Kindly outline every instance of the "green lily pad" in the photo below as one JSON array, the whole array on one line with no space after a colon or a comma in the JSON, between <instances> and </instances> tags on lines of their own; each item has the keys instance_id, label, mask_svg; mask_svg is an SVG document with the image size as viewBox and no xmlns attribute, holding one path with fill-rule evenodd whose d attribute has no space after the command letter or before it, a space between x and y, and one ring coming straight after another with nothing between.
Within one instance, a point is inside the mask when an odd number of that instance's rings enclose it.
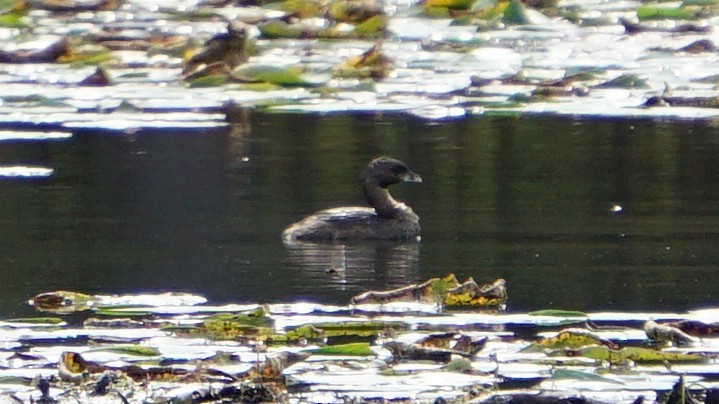
<instances>
[{"instance_id":1,"label":"green lily pad","mask_svg":"<svg viewBox=\"0 0 719 404\"><path fill-rule=\"evenodd\" d=\"M582 381L601 382L611 383L616 384L623 384L625 383L608 378L595 374L567 369L557 368L552 373L551 380L566 380L566 379Z\"/></svg>"},{"instance_id":2,"label":"green lily pad","mask_svg":"<svg viewBox=\"0 0 719 404\"><path fill-rule=\"evenodd\" d=\"M111 352L127 354L139 356L156 356L161 354L158 348L146 346L136 345L112 345L110 346L106 346L93 349L90 351L107 351Z\"/></svg>"},{"instance_id":3,"label":"green lily pad","mask_svg":"<svg viewBox=\"0 0 719 404\"><path fill-rule=\"evenodd\" d=\"M44 324L55 325L64 323L64 320L62 318L52 317L33 317L29 318L19 318L7 319L3 321L14 323L18 323L39 324Z\"/></svg>"},{"instance_id":4,"label":"green lily pad","mask_svg":"<svg viewBox=\"0 0 719 404\"><path fill-rule=\"evenodd\" d=\"M247 65L239 67L235 72L235 75L247 81L256 82L264 82L284 86L297 86L318 85L318 83L311 82L303 77L301 68L295 67L278 67L266 65Z\"/></svg>"},{"instance_id":5,"label":"green lily pad","mask_svg":"<svg viewBox=\"0 0 719 404\"><path fill-rule=\"evenodd\" d=\"M640 21L664 19L679 20L693 20L697 18L695 13L682 7L660 7L650 6L640 6L637 10L637 17Z\"/></svg>"},{"instance_id":6,"label":"green lily pad","mask_svg":"<svg viewBox=\"0 0 719 404\"><path fill-rule=\"evenodd\" d=\"M369 347L369 343L359 342L357 343L353 343L338 345L327 346L303 351L305 352L318 355L326 355L349 356L365 356L376 355Z\"/></svg>"},{"instance_id":7,"label":"green lily pad","mask_svg":"<svg viewBox=\"0 0 719 404\"><path fill-rule=\"evenodd\" d=\"M520 0L511 0L509 4L505 10L502 17L502 21L506 24L511 25L521 25L530 23L530 19L523 4Z\"/></svg>"},{"instance_id":8,"label":"green lily pad","mask_svg":"<svg viewBox=\"0 0 719 404\"><path fill-rule=\"evenodd\" d=\"M695 354L689 354L678 352L669 352L639 347L626 347L619 350L614 350L604 346L590 346L578 350L576 354L586 357L599 360L607 361L611 363L620 363L629 360L639 363L649 363L676 362L699 362L705 360L702 356Z\"/></svg>"}]
</instances>

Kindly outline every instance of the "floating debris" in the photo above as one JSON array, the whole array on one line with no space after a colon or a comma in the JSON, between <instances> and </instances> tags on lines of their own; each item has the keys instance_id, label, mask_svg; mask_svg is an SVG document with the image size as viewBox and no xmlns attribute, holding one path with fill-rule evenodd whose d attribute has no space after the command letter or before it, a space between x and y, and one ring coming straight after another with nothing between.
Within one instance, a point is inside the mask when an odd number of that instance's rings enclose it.
<instances>
[{"instance_id":1,"label":"floating debris","mask_svg":"<svg viewBox=\"0 0 719 404\"><path fill-rule=\"evenodd\" d=\"M180 400L201 397L207 402L294 399L301 401L325 401L338 392L357 400L377 399L463 402L477 398L476 386L493 386L491 394L509 399L533 391L549 396L562 391L590 399L608 390L634 401L640 397L655 397L675 384L678 376L667 374L665 364L694 385L711 386L716 346L717 325L696 320L699 315L711 316L712 309L684 315L655 313L585 313L566 310L541 310L530 313L510 313L466 305L461 311L439 311L435 307L448 296L506 297L506 282L501 279L480 287L470 278L461 284L453 274L386 292L368 292L353 299L353 305L336 306L302 303L212 306L201 296L176 293L106 296L64 291L40 293L32 301L36 308L73 316L72 323L58 318L7 319L0 329L0 339L13 354L0 355L6 366L0 376L16 382L6 386L0 396L52 400L71 397L137 397ZM692 342L688 349L656 344L661 340L675 345ZM393 304L403 304L408 309L401 312L388 309ZM31 388L37 379L40 393ZM423 311L430 304L435 311ZM688 333L703 335L701 340ZM636 328L644 320L644 329Z\"/></svg>"}]
</instances>

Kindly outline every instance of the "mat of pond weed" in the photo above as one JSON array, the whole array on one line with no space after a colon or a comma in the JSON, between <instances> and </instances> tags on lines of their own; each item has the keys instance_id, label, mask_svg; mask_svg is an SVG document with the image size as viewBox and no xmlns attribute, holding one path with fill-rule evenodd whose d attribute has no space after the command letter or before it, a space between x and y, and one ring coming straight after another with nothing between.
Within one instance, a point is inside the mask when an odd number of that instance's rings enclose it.
<instances>
[{"instance_id":1,"label":"mat of pond weed","mask_svg":"<svg viewBox=\"0 0 719 404\"><path fill-rule=\"evenodd\" d=\"M554 309L515 314L505 307L510 288L500 279L472 289L474 305L456 306L454 294L467 291L471 278L461 284L451 275L388 291L370 291L354 297L350 305L332 306L303 302L215 305L200 296L178 293L112 296L63 291L39 293L29 303L37 309L37 317L0 320L0 398L39 402L225 402L437 402L494 402L532 396L560 402L579 399L595 402L634 402L641 397L650 402L679 393L702 399L717 392L719 377L716 357L719 352L719 310L709 309L683 313L587 313ZM478 299L478 296L504 296L499 300Z\"/></svg>"},{"instance_id":2,"label":"mat of pond weed","mask_svg":"<svg viewBox=\"0 0 719 404\"><path fill-rule=\"evenodd\" d=\"M363 2L340 0L321 2L312 0L241 2L169 0L158 5L135 1L4 1L0 9L0 81L2 85L0 122L4 127L50 130L79 130L91 128L113 132L175 128L200 131L224 125L228 106L304 112L400 111L432 120L455 119L474 114L564 114L580 116L639 116L702 119L716 117L718 64L715 28L718 8L715 0L650 3L630 1L544 1L454 0Z\"/></svg>"}]
</instances>

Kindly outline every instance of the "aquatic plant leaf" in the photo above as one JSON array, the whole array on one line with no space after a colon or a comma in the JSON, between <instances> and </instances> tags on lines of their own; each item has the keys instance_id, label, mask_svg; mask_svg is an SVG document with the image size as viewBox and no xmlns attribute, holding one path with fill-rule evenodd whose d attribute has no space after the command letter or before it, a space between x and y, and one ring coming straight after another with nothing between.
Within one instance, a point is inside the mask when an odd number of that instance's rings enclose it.
<instances>
[{"instance_id":1,"label":"aquatic plant leaf","mask_svg":"<svg viewBox=\"0 0 719 404\"><path fill-rule=\"evenodd\" d=\"M43 293L36 295L30 302L37 310L65 314L80 311L89 310L94 302L93 296L71 291L56 291Z\"/></svg>"},{"instance_id":2,"label":"aquatic plant leaf","mask_svg":"<svg viewBox=\"0 0 719 404\"><path fill-rule=\"evenodd\" d=\"M450 349L426 347L415 344L408 344L397 341L389 341L382 346L390 351L395 360L429 361L446 363L450 362L453 354L458 353Z\"/></svg>"},{"instance_id":3,"label":"aquatic plant leaf","mask_svg":"<svg viewBox=\"0 0 719 404\"><path fill-rule=\"evenodd\" d=\"M16 11L14 10L9 12L0 14L0 27L11 28L26 28L30 26L24 17L28 14L25 10ZM20 0L16 3L22 3Z\"/></svg>"},{"instance_id":4,"label":"aquatic plant leaf","mask_svg":"<svg viewBox=\"0 0 719 404\"><path fill-rule=\"evenodd\" d=\"M528 315L533 316L544 316L565 317L587 317L586 313L578 311L565 310L551 309L541 310L530 312L529 311Z\"/></svg>"},{"instance_id":5,"label":"aquatic plant leaf","mask_svg":"<svg viewBox=\"0 0 719 404\"><path fill-rule=\"evenodd\" d=\"M312 324L307 324L287 330L283 337L288 341L309 340L319 340L325 338L325 334L323 330ZM280 337L282 335L267 337L273 341L273 342L277 342L277 337Z\"/></svg>"},{"instance_id":6,"label":"aquatic plant leaf","mask_svg":"<svg viewBox=\"0 0 719 404\"><path fill-rule=\"evenodd\" d=\"M487 0L479 0L474 2L470 10L474 18L485 20L494 20L501 19L509 6L509 1Z\"/></svg>"},{"instance_id":7,"label":"aquatic plant leaf","mask_svg":"<svg viewBox=\"0 0 719 404\"><path fill-rule=\"evenodd\" d=\"M448 308L497 308L503 305L507 301L506 281L503 279L498 279L492 282L479 286L471 277L458 286L445 291L443 302L444 306Z\"/></svg>"},{"instance_id":8,"label":"aquatic plant leaf","mask_svg":"<svg viewBox=\"0 0 719 404\"><path fill-rule=\"evenodd\" d=\"M566 379L582 381L599 382L609 383L616 384L625 384L620 381L616 380L592 373L585 372L567 369L558 368L553 370L550 379L553 380L562 380Z\"/></svg>"},{"instance_id":9,"label":"aquatic plant leaf","mask_svg":"<svg viewBox=\"0 0 719 404\"><path fill-rule=\"evenodd\" d=\"M378 3L367 1L345 0L332 0L327 8L326 15L335 22L341 22L359 24L377 16L384 15L384 11Z\"/></svg>"},{"instance_id":10,"label":"aquatic plant leaf","mask_svg":"<svg viewBox=\"0 0 719 404\"><path fill-rule=\"evenodd\" d=\"M30 385L34 379L30 377L15 376L0 376L0 385Z\"/></svg>"},{"instance_id":11,"label":"aquatic plant leaf","mask_svg":"<svg viewBox=\"0 0 719 404\"><path fill-rule=\"evenodd\" d=\"M66 322L61 318L53 317L30 317L28 318L14 318L2 320L3 321L11 323L18 323L37 324L41 324L58 325Z\"/></svg>"},{"instance_id":12,"label":"aquatic plant leaf","mask_svg":"<svg viewBox=\"0 0 719 404\"><path fill-rule=\"evenodd\" d=\"M520 25L527 24L531 23L531 22L524 5L520 0L510 0L509 3L502 16L502 20L505 24L512 25Z\"/></svg>"},{"instance_id":13,"label":"aquatic plant leaf","mask_svg":"<svg viewBox=\"0 0 719 404\"><path fill-rule=\"evenodd\" d=\"M377 332L389 329L398 330L404 330L408 329L408 325L400 321L345 321L341 322L332 322L314 323L313 326L321 329L329 335L333 335L333 333L354 332Z\"/></svg>"},{"instance_id":14,"label":"aquatic plant leaf","mask_svg":"<svg viewBox=\"0 0 719 404\"><path fill-rule=\"evenodd\" d=\"M454 274L450 274L442 278L432 278L420 284L411 285L400 288L387 291L369 291L353 297L351 300L352 304L370 304L396 302L406 302L419 301L433 303L437 303L443 300L445 291L451 288L459 286L459 282Z\"/></svg>"},{"instance_id":15,"label":"aquatic plant leaf","mask_svg":"<svg viewBox=\"0 0 719 404\"><path fill-rule=\"evenodd\" d=\"M59 366L60 377L64 380L77 382L82 380L86 374L93 374L102 373L106 371L122 372L135 381L162 380L166 381L179 380L179 378L184 377L192 372L182 368L160 367L143 368L135 365L118 366L116 367L103 365L97 362L85 360L79 353L71 352L64 352L61 354Z\"/></svg>"},{"instance_id":16,"label":"aquatic plant leaf","mask_svg":"<svg viewBox=\"0 0 719 404\"><path fill-rule=\"evenodd\" d=\"M106 351L126 354L140 356L156 356L160 355L159 349L155 347L144 346L140 345L129 345L120 344L116 345L111 345L95 348L89 351L91 352L96 351Z\"/></svg>"},{"instance_id":17,"label":"aquatic plant leaf","mask_svg":"<svg viewBox=\"0 0 719 404\"><path fill-rule=\"evenodd\" d=\"M454 9L467 10L474 2L474 0L427 0L422 4L426 8L432 8L439 7L449 9Z\"/></svg>"},{"instance_id":18,"label":"aquatic plant leaf","mask_svg":"<svg viewBox=\"0 0 719 404\"><path fill-rule=\"evenodd\" d=\"M302 69L297 67L280 67L265 65L244 65L234 71L235 76L244 80L254 82L264 82L277 85L286 86L313 85L320 84L311 82L302 77Z\"/></svg>"},{"instance_id":19,"label":"aquatic plant leaf","mask_svg":"<svg viewBox=\"0 0 719 404\"><path fill-rule=\"evenodd\" d=\"M442 367L441 370L447 372L452 372L469 373L474 371L472 364L470 360L466 358L461 358L452 361L448 364Z\"/></svg>"},{"instance_id":20,"label":"aquatic plant leaf","mask_svg":"<svg viewBox=\"0 0 719 404\"><path fill-rule=\"evenodd\" d=\"M636 13L637 17L640 21L661 19L684 20L691 20L696 19L696 14L693 12L683 7L667 7L659 6L643 5L638 7Z\"/></svg>"},{"instance_id":21,"label":"aquatic plant leaf","mask_svg":"<svg viewBox=\"0 0 719 404\"><path fill-rule=\"evenodd\" d=\"M38 49L22 49L14 51L4 51L0 50L0 63L24 64L27 63L50 63L55 62L62 58L72 54L69 38L61 37L50 43L45 47Z\"/></svg>"},{"instance_id":22,"label":"aquatic plant leaf","mask_svg":"<svg viewBox=\"0 0 719 404\"><path fill-rule=\"evenodd\" d=\"M195 328L194 333L201 334L213 339L234 339L250 335L269 335L274 333L274 320L268 314L266 310L261 307L248 313L219 313L204 319L202 325Z\"/></svg>"},{"instance_id":23,"label":"aquatic plant leaf","mask_svg":"<svg viewBox=\"0 0 719 404\"><path fill-rule=\"evenodd\" d=\"M99 66L93 73L82 80L77 85L84 86L98 86L96 87L104 86L108 86L112 84L112 81L109 76L106 70Z\"/></svg>"},{"instance_id":24,"label":"aquatic plant leaf","mask_svg":"<svg viewBox=\"0 0 719 404\"><path fill-rule=\"evenodd\" d=\"M357 356L368 356L375 355L375 352L371 350L368 343L362 342L358 342L354 343L337 345L333 345L302 351L304 352L316 355Z\"/></svg>"},{"instance_id":25,"label":"aquatic plant leaf","mask_svg":"<svg viewBox=\"0 0 719 404\"><path fill-rule=\"evenodd\" d=\"M706 359L699 354L689 354L678 352L670 352L662 351L640 347L627 347L617 350L611 349L605 346L589 346L574 351L573 354L585 357L609 362L614 364L626 362L628 360L639 363L683 362L700 362Z\"/></svg>"},{"instance_id":26,"label":"aquatic plant leaf","mask_svg":"<svg viewBox=\"0 0 719 404\"><path fill-rule=\"evenodd\" d=\"M195 76L187 79L191 88L210 87L216 87L221 86L227 83L229 79L228 75L223 73L218 73L214 74L211 74Z\"/></svg>"},{"instance_id":27,"label":"aquatic plant leaf","mask_svg":"<svg viewBox=\"0 0 719 404\"><path fill-rule=\"evenodd\" d=\"M153 312L149 310L141 308L133 307L100 307L95 310L95 313L98 315L112 317L138 317L149 316L153 314Z\"/></svg>"},{"instance_id":28,"label":"aquatic plant leaf","mask_svg":"<svg viewBox=\"0 0 719 404\"><path fill-rule=\"evenodd\" d=\"M301 19L306 19L315 16L320 16L322 9L319 1L315 0L287 0L280 3L280 9Z\"/></svg>"},{"instance_id":29,"label":"aquatic plant leaf","mask_svg":"<svg viewBox=\"0 0 719 404\"><path fill-rule=\"evenodd\" d=\"M648 338L657 341L671 342L680 346L698 342L698 339L687 334L679 328L669 324L659 324L654 321L650 320L644 323L643 328Z\"/></svg>"},{"instance_id":30,"label":"aquatic plant leaf","mask_svg":"<svg viewBox=\"0 0 719 404\"><path fill-rule=\"evenodd\" d=\"M107 367L99 364L100 363L85 360L79 353L71 352L63 352L61 355L59 365L62 378L63 373L70 375L78 375L85 372L94 373L100 373L107 369Z\"/></svg>"},{"instance_id":31,"label":"aquatic plant leaf","mask_svg":"<svg viewBox=\"0 0 719 404\"><path fill-rule=\"evenodd\" d=\"M447 349L450 348L450 344L454 339L457 334L456 332L447 332L440 334L432 334L427 336L416 342L419 346L438 348L443 348Z\"/></svg>"},{"instance_id":32,"label":"aquatic plant leaf","mask_svg":"<svg viewBox=\"0 0 719 404\"><path fill-rule=\"evenodd\" d=\"M694 336L704 336L719 335L719 324L715 323L707 323L699 321L693 320L682 320L675 322L668 323L666 324L675 327L688 334Z\"/></svg>"},{"instance_id":33,"label":"aquatic plant leaf","mask_svg":"<svg viewBox=\"0 0 719 404\"><path fill-rule=\"evenodd\" d=\"M364 38L371 38L381 36L384 32L386 30L389 19L386 15L378 15L370 18L356 25L353 31L357 37Z\"/></svg>"},{"instance_id":34,"label":"aquatic plant leaf","mask_svg":"<svg viewBox=\"0 0 719 404\"><path fill-rule=\"evenodd\" d=\"M335 69L334 75L338 77L348 78L352 77L359 78L367 78L380 79L386 76L392 68L392 64L391 59L384 54L381 50L381 43L378 43L358 57L352 57L347 59Z\"/></svg>"},{"instance_id":35,"label":"aquatic plant leaf","mask_svg":"<svg viewBox=\"0 0 719 404\"><path fill-rule=\"evenodd\" d=\"M271 21L260 25L259 24L258 28L262 36L266 38L297 38L306 37L309 32L315 32L314 36L317 35L318 30L312 30L306 26L294 25L281 21Z\"/></svg>"},{"instance_id":36,"label":"aquatic plant leaf","mask_svg":"<svg viewBox=\"0 0 719 404\"><path fill-rule=\"evenodd\" d=\"M619 348L617 344L611 341L604 339L589 331L582 329L568 329L559 332L558 334L552 337L544 338L531 344L522 350L524 352L533 352L542 351L546 349L576 349L587 346L596 345L600 345L615 348Z\"/></svg>"},{"instance_id":37,"label":"aquatic plant leaf","mask_svg":"<svg viewBox=\"0 0 719 404\"><path fill-rule=\"evenodd\" d=\"M605 82L600 84L595 87L600 88L622 88L626 89L637 88L649 88L648 80L646 78L633 74L623 74L618 77Z\"/></svg>"},{"instance_id":38,"label":"aquatic plant leaf","mask_svg":"<svg viewBox=\"0 0 719 404\"><path fill-rule=\"evenodd\" d=\"M266 381L281 380L283 379L284 371L288 367L305 360L310 356L308 353L282 352L279 354L267 357L264 362L259 363L247 371L238 375L239 378L244 379Z\"/></svg>"},{"instance_id":39,"label":"aquatic plant leaf","mask_svg":"<svg viewBox=\"0 0 719 404\"><path fill-rule=\"evenodd\" d=\"M0 14L4 14L27 10L28 6L24 1L20 0L0 0Z\"/></svg>"},{"instance_id":40,"label":"aquatic plant leaf","mask_svg":"<svg viewBox=\"0 0 719 404\"><path fill-rule=\"evenodd\" d=\"M76 66L84 66L88 65L93 66L99 65L113 60L113 54L108 48L97 48L90 49L83 49L71 48L69 53L58 57L57 61L60 63L70 63Z\"/></svg>"}]
</instances>

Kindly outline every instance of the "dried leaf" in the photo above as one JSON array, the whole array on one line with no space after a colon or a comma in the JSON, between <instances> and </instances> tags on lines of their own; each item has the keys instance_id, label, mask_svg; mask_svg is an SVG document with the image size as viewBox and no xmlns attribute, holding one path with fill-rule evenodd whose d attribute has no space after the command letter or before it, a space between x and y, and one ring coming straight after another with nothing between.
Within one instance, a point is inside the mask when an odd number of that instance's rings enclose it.
<instances>
[{"instance_id":1,"label":"dried leaf","mask_svg":"<svg viewBox=\"0 0 719 404\"><path fill-rule=\"evenodd\" d=\"M503 279L498 279L490 283L485 284L480 287L471 277L462 284L450 289L445 292L443 302L445 307L450 308L496 308L501 306L507 301L506 281Z\"/></svg>"},{"instance_id":2,"label":"dried leaf","mask_svg":"<svg viewBox=\"0 0 719 404\"><path fill-rule=\"evenodd\" d=\"M654 321L650 320L645 323L643 328L648 338L658 341L670 342L680 346L698 342L698 339L687 334L680 329L672 325L666 324L659 324Z\"/></svg>"},{"instance_id":3,"label":"dried leaf","mask_svg":"<svg viewBox=\"0 0 719 404\"><path fill-rule=\"evenodd\" d=\"M443 293L446 290L460 285L454 274L450 274L443 278L433 278L420 284L411 285L400 288L387 291L369 291L353 297L351 300L352 304L369 304L411 301L419 301L435 303L443 300Z\"/></svg>"},{"instance_id":4,"label":"dried leaf","mask_svg":"<svg viewBox=\"0 0 719 404\"><path fill-rule=\"evenodd\" d=\"M588 346L597 345L610 347L617 350L619 347L616 343L602 338L588 330L580 329L568 329L560 331L556 336L544 338L531 344L522 350L525 352L531 352L542 351L546 349L554 350L557 349L576 349Z\"/></svg>"},{"instance_id":5,"label":"dried leaf","mask_svg":"<svg viewBox=\"0 0 719 404\"><path fill-rule=\"evenodd\" d=\"M56 291L43 293L36 295L30 302L37 310L64 314L81 311L89 310L94 300L93 296L75 292L65 291Z\"/></svg>"}]
</instances>

